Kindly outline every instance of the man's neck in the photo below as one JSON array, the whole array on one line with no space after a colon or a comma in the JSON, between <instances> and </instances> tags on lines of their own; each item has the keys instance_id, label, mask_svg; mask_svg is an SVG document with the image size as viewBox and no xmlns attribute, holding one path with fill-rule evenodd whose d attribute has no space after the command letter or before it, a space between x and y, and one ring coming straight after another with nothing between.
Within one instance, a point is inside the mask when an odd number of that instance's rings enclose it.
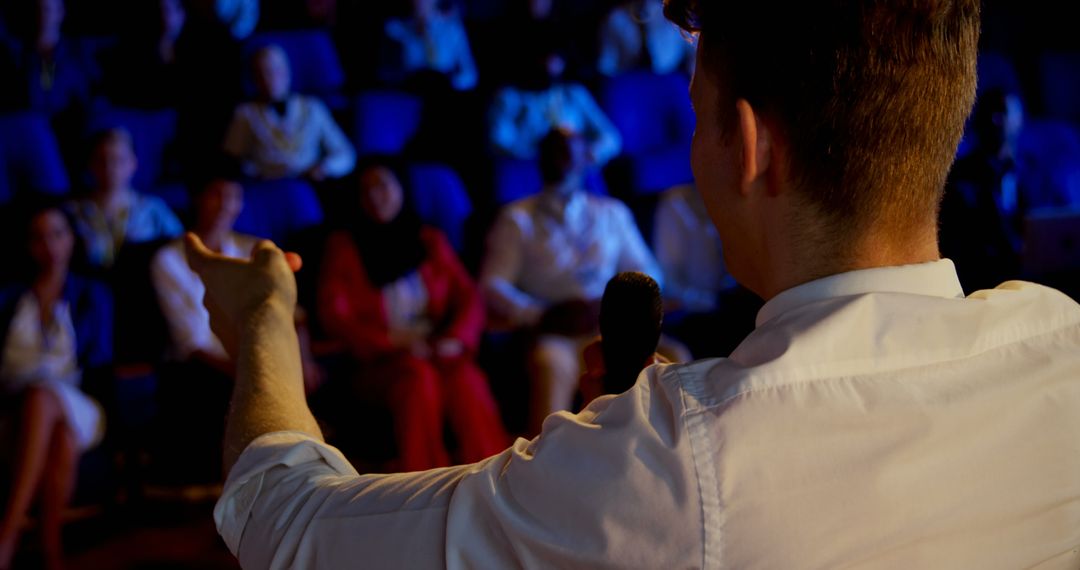
<instances>
[{"instance_id":1,"label":"man's neck","mask_svg":"<svg viewBox=\"0 0 1080 570\"><path fill-rule=\"evenodd\" d=\"M765 300L796 286L829 276L863 269L920 264L940 260L936 230L931 226L917 236L906 239L891 239L878 234L867 235L856 244L841 248L831 245L831 240L802 239L786 250L788 255L770 255L771 264L758 292Z\"/></svg>"}]
</instances>

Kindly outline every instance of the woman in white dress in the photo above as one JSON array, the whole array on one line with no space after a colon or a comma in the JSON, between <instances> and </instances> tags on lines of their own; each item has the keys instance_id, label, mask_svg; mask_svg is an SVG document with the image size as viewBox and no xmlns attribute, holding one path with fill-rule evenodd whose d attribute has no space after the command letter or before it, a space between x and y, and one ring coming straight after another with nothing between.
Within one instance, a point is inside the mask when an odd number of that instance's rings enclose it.
<instances>
[{"instance_id":1,"label":"woman in white dress","mask_svg":"<svg viewBox=\"0 0 1080 570\"><path fill-rule=\"evenodd\" d=\"M80 454L100 442L104 429L102 408L79 388L87 377L106 371L112 354L112 302L108 291L102 284L69 273L76 240L69 220L57 206L44 204L32 207L16 218L22 227L22 246L16 250L25 256L20 283L0 290L0 412L0 436L14 444L3 446L15 454L5 510L0 521L0 568L11 567L22 523L35 498L40 506L41 531L47 568L57 568L63 565L59 518L73 491Z\"/></svg>"}]
</instances>

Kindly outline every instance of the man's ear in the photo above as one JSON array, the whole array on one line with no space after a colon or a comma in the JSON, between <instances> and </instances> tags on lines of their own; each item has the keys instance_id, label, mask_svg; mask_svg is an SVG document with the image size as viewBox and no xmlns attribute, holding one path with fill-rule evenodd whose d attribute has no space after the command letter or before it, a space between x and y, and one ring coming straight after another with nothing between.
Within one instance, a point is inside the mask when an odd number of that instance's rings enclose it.
<instances>
[{"instance_id":1,"label":"man's ear","mask_svg":"<svg viewBox=\"0 0 1080 570\"><path fill-rule=\"evenodd\" d=\"M755 109L744 99L737 99L736 104L738 134L742 148L742 176L740 182L740 192L746 196L762 181L772 161L773 147L772 133Z\"/></svg>"}]
</instances>

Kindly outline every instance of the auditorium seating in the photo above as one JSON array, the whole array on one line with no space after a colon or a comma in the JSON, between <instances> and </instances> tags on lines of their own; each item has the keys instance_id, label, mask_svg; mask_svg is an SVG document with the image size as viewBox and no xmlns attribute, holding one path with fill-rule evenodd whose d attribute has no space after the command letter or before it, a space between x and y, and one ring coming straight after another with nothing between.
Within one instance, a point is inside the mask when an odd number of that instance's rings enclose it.
<instances>
[{"instance_id":1,"label":"auditorium seating","mask_svg":"<svg viewBox=\"0 0 1080 570\"><path fill-rule=\"evenodd\" d=\"M69 182L59 145L50 127L48 117L34 113L0 114L0 205L8 202L20 191L35 191L53 194L62 194L69 190Z\"/></svg>"}]
</instances>

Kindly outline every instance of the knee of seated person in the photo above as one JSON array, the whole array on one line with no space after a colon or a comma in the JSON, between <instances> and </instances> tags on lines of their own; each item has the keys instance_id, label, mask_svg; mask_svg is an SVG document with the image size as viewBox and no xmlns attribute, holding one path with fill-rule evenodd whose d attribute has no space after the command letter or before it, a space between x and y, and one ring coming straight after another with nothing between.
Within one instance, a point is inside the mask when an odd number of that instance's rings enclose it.
<instances>
[{"instance_id":1,"label":"knee of seated person","mask_svg":"<svg viewBox=\"0 0 1080 570\"><path fill-rule=\"evenodd\" d=\"M576 343L566 338L554 336L544 336L539 339L530 354L531 365L543 367L561 367L572 366L578 357L576 353Z\"/></svg>"},{"instance_id":2,"label":"knee of seated person","mask_svg":"<svg viewBox=\"0 0 1080 570\"><path fill-rule=\"evenodd\" d=\"M37 386L31 386L25 390L23 401L23 412L50 416L58 413L60 404L55 394L48 388Z\"/></svg>"}]
</instances>

